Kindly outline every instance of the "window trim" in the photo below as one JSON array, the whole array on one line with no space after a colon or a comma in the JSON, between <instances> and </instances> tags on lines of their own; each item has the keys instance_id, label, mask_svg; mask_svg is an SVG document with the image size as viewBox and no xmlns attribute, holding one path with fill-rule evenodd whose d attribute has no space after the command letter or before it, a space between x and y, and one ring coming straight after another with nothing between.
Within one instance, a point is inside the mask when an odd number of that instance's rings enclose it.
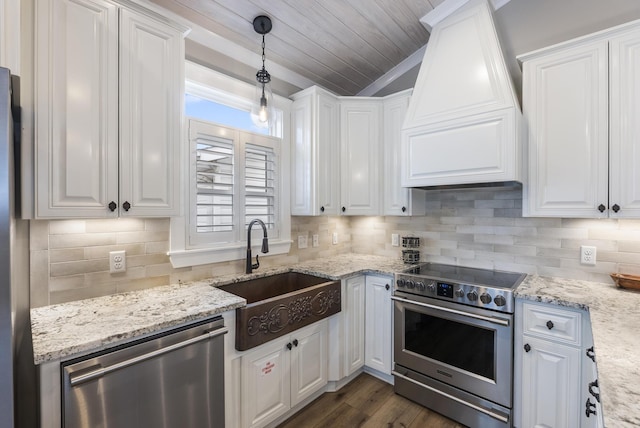
<instances>
[{"instance_id":1,"label":"window trim","mask_svg":"<svg viewBox=\"0 0 640 428\"><path fill-rule=\"evenodd\" d=\"M183 162L181 205L183 208L180 216L171 218L170 239L170 249L167 253L174 268L178 268L236 260L243 260L246 256L246 239L205 248L189 248L188 220L191 189L189 188L190 178L190 146L188 124L183 117L182 163ZM240 81L189 61L185 61L186 88L188 92L240 109L249 110L255 90L254 86ZM280 199L277 210L279 238L269 239L269 253L265 257L290 253L291 242L290 185L290 118L291 100L274 95L275 108L282 111L281 120L282 129L280 153L280 176L278 192ZM256 231L251 247L258 253L261 240Z\"/></svg>"}]
</instances>

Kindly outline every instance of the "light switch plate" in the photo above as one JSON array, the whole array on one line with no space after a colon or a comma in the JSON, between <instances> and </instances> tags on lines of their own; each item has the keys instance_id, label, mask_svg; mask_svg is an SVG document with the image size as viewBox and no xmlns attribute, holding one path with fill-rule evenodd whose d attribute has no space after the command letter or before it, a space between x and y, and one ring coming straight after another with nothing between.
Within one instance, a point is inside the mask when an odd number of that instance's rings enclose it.
<instances>
[{"instance_id":1,"label":"light switch plate","mask_svg":"<svg viewBox=\"0 0 640 428\"><path fill-rule=\"evenodd\" d=\"M312 234L312 247L318 247L319 245L319 236L318 234L314 234L313 236Z\"/></svg>"},{"instance_id":2,"label":"light switch plate","mask_svg":"<svg viewBox=\"0 0 640 428\"><path fill-rule=\"evenodd\" d=\"M391 236L392 240L391 245L395 247L398 247L399 245L399 234L392 234Z\"/></svg>"},{"instance_id":3,"label":"light switch plate","mask_svg":"<svg viewBox=\"0 0 640 428\"><path fill-rule=\"evenodd\" d=\"M332 244L334 245L338 244L338 234L337 232L333 232L332 237Z\"/></svg>"}]
</instances>

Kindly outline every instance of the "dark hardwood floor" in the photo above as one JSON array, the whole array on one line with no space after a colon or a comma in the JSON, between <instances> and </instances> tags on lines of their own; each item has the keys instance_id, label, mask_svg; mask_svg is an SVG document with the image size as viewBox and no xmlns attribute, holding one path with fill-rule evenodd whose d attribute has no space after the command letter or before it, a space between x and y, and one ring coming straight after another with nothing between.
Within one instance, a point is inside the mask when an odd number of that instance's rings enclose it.
<instances>
[{"instance_id":1,"label":"dark hardwood floor","mask_svg":"<svg viewBox=\"0 0 640 428\"><path fill-rule=\"evenodd\" d=\"M288 420L281 424L278 428L324 428L352 428L356 427L379 428L463 428L463 426L394 393L393 386L367 374L363 373L337 392L325 393Z\"/></svg>"}]
</instances>

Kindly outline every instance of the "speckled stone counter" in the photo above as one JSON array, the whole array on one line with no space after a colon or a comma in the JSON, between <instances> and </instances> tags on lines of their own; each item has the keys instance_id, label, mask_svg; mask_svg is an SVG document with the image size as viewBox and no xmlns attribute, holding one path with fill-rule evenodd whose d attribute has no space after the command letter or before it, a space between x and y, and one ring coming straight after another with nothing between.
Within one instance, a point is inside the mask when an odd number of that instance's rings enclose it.
<instances>
[{"instance_id":1,"label":"speckled stone counter","mask_svg":"<svg viewBox=\"0 0 640 428\"><path fill-rule=\"evenodd\" d=\"M244 299L218 289L218 286L291 271L310 274L336 280L364 273L392 274L410 267L398 259L368 255L346 254L339 256L314 260L286 267L256 270L253 274L232 274L190 283L172 285L32 309L31 318L35 364L40 364L52 360L65 359L100 350L144 336L241 307L247 303Z\"/></svg>"},{"instance_id":2,"label":"speckled stone counter","mask_svg":"<svg viewBox=\"0 0 640 428\"><path fill-rule=\"evenodd\" d=\"M176 326L203 319L245 305L245 299L210 286L208 280L184 284L177 284L48 306L31 310L32 337L34 352L34 363L39 364L52 360L70 358L85 353L98 351L117 344Z\"/></svg>"},{"instance_id":3,"label":"speckled stone counter","mask_svg":"<svg viewBox=\"0 0 640 428\"><path fill-rule=\"evenodd\" d=\"M534 276L528 276L518 288L515 294L519 298L587 310L590 315L594 340L594 346L605 425L610 428L640 427L640 292L621 289L612 284Z\"/></svg>"}]
</instances>

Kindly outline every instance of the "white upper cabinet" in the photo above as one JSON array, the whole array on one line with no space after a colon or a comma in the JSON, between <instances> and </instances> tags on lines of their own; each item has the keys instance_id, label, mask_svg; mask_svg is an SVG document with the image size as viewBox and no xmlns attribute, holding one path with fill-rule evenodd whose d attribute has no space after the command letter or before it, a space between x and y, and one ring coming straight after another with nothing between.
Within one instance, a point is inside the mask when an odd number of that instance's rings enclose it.
<instances>
[{"instance_id":1,"label":"white upper cabinet","mask_svg":"<svg viewBox=\"0 0 640 428\"><path fill-rule=\"evenodd\" d=\"M425 215L426 209L426 199L425 190L406 188L401 187L401 137L402 125L405 117L409 102L411 90L409 90L388 96L383 99L383 161L383 215L390 216L402 216Z\"/></svg>"},{"instance_id":2,"label":"white upper cabinet","mask_svg":"<svg viewBox=\"0 0 640 428\"><path fill-rule=\"evenodd\" d=\"M134 12L109 1L93 0L41 0L36 3L35 93L36 107L36 218L92 218L126 216L167 216L179 213L179 149L182 119L184 51L183 30L168 24L160 17L151 17L139 10Z\"/></svg>"},{"instance_id":3,"label":"white upper cabinet","mask_svg":"<svg viewBox=\"0 0 640 428\"><path fill-rule=\"evenodd\" d=\"M525 119L529 127L528 177L523 200L523 214L530 216L572 217L640 217L640 175L640 127L637 123L640 87L637 82L640 60L640 32L627 25L518 57L523 63L523 95Z\"/></svg>"},{"instance_id":4,"label":"white upper cabinet","mask_svg":"<svg viewBox=\"0 0 640 428\"><path fill-rule=\"evenodd\" d=\"M402 132L402 186L414 187L500 182L521 180L521 127L522 117L512 83L506 67L492 17L491 7L486 1L474 0L440 22L433 29L417 79Z\"/></svg>"},{"instance_id":5,"label":"white upper cabinet","mask_svg":"<svg viewBox=\"0 0 640 428\"><path fill-rule=\"evenodd\" d=\"M342 97L340 104L341 183L341 215L379 215L382 201L381 186L382 181L380 156L382 148L381 140L382 120L382 103L380 99L351 97L347 98Z\"/></svg>"},{"instance_id":6,"label":"white upper cabinet","mask_svg":"<svg viewBox=\"0 0 640 428\"><path fill-rule=\"evenodd\" d=\"M339 128L339 109L338 98L330 93L314 86L293 96L292 115L293 136L292 154L291 215L338 215L340 204L340 151Z\"/></svg>"}]
</instances>

